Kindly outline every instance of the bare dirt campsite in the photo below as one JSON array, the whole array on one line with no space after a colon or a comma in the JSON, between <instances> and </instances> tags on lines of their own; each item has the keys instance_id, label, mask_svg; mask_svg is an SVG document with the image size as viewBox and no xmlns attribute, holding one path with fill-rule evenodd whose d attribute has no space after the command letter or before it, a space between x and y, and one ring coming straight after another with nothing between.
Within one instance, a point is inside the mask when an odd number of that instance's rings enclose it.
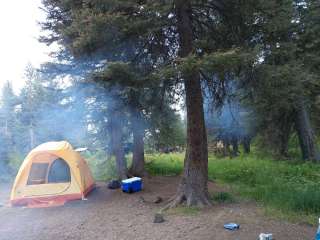
<instances>
[{"instance_id":1,"label":"bare dirt campsite","mask_svg":"<svg viewBox=\"0 0 320 240\"><path fill-rule=\"evenodd\" d=\"M70 202L61 207L28 209L29 208L11 208L6 206L0 207L0 240L7 240L16 239L25 240L68 239L87 240L91 239L100 240L140 239L147 240L155 239L164 240L185 239L196 240L256 240L260 232L272 232L275 240L302 240L313 239L316 228L303 224L295 224L266 217L261 209L251 202L244 202L216 204L210 209L202 210L187 210L183 208L168 211L164 213L165 223L153 223L155 213L162 207L165 201L175 193L178 182L178 177L152 177L145 179L143 191L132 194L123 193L119 190L111 190L107 188L105 183L98 183L96 189L88 197L87 201ZM6 203L11 186L1 184L0 201ZM230 231L223 229L223 225L228 222L235 222L241 225L238 231ZM210 182L208 190L212 193L221 191L222 188ZM159 196L163 198L164 202L157 204L152 202Z\"/></svg>"}]
</instances>

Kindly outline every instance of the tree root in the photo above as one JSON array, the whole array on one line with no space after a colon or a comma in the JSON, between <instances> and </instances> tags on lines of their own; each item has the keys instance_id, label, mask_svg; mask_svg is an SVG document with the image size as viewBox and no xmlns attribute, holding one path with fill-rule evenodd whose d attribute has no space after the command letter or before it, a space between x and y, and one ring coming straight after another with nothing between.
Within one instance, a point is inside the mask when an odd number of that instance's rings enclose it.
<instances>
[{"instance_id":1,"label":"tree root","mask_svg":"<svg viewBox=\"0 0 320 240\"><path fill-rule=\"evenodd\" d=\"M189 207L194 207L203 208L212 206L212 204L209 198L208 194L198 194L192 193L187 195L183 192L181 192L179 193L169 200L168 204L164 206L165 207L161 209L161 212L167 210L171 208L175 208L181 205Z\"/></svg>"}]
</instances>

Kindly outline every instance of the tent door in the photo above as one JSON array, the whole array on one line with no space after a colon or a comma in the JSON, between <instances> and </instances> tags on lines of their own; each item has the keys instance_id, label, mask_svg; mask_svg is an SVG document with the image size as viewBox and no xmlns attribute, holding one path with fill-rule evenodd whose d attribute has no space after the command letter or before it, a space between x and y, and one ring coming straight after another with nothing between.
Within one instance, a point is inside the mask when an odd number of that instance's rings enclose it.
<instances>
[{"instance_id":1,"label":"tent door","mask_svg":"<svg viewBox=\"0 0 320 240\"><path fill-rule=\"evenodd\" d=\"M48 183L66 183L71 182L71 177L70 168L66 162L63 159L59 158L58 158L52 163L48 172Z\"/></svg>"}]
</instances>

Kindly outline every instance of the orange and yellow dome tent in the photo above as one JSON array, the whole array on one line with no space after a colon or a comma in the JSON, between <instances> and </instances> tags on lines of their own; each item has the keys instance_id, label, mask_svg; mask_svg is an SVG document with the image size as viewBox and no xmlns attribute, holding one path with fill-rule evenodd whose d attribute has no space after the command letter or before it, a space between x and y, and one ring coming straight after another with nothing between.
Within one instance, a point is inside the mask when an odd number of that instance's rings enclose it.
<instances>
[{"instance_id":1,"label":"orange and yellow dome tent","mask_svg":"<svg viewBox=\"0 0 320 240\"><path fill-rule=\"evenodd\" d=\"M66 201L82 199L94 188L95 183L90 170L86 162L79 153L75 151L69 143L65 141L59 142L50 142L39 145L28 154L21 166L14 183L11 193L10 201L12 206L18 206L41 207L63 205Z\"/></svg>"}]
</instances>

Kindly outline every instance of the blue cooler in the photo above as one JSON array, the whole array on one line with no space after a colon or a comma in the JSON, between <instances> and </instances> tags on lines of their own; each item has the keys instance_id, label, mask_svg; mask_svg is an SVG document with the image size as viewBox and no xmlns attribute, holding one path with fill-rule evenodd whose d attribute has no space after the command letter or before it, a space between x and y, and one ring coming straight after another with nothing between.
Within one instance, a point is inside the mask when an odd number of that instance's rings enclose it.
<instances>
[{"instance_id":1,"label":"blue cooler","mask_svg":"<svg viewBox=\"0 0 320 240\"><path fill-rule=\"evenodd\" d=\"M122 191L128 193L138 192L142 190L142 179L138 177L132 177L134 178L125 179L127 180L122 180Z\"/></svg>"}]
</instances>

